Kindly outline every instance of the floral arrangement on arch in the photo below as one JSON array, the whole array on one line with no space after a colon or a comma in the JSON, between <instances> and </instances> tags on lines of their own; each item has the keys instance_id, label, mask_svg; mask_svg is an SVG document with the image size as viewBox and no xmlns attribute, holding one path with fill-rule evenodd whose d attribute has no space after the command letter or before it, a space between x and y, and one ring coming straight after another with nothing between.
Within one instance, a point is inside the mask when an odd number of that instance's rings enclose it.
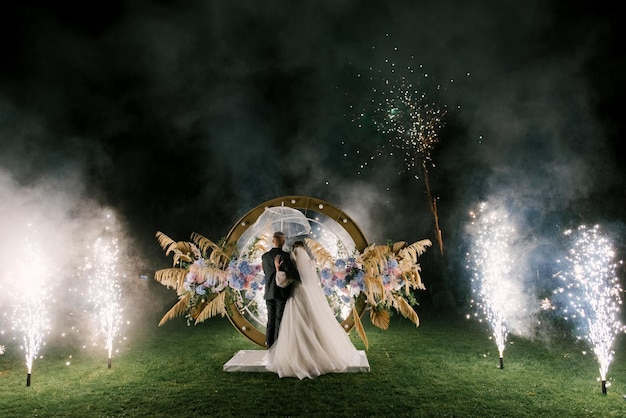
<instances>
[{"instance_id":1,"label":"floral arrangement on arch","mask_svg":"<svg viewBox=\"0 0 626 418\"><path fill-rule=\"evenodd\" d=\"M375 246L370 244L363 252L334 258L320 243L306 237L305 243L309 252L316 261L322 287L332 306L334 300L350 306L355 328L367 347L368 343L356 304L357 300L363 301L369 313L371 323L381 329L389 328L391 311L396 311L419 326L419 318L412 306L416 304L412 291L425 289L420 274L419 256L432 244L430 240L422 240L409 245L404 241ZM156 236L166 255L173 254L173 267L155 272L155 280L177 292L179 300L161 319L159 326L171 319L182 315L186 317L188 325L197 324L217 315L226 316L231 303L240 309L247 303L243 298L250 300L264 290L265 280L260 261L260 255L267 250L259 237L243 254L238 254L234 248L225 248L223 244L219 245L199 234L193 233L190 241L175 241L159 231Z\"/></svg>"}]
</instances>

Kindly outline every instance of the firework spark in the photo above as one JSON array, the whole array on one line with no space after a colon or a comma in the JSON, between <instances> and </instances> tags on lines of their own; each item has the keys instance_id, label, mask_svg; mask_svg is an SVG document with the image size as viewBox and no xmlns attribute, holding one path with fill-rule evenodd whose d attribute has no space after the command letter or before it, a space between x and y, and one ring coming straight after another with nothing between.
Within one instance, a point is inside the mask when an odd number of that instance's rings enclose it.
<instances>
[{"instance_id":1,"label":"firework spark","mask_svg":"<svg viewBox=\"0 0 626 418\"><path fill-rule=\"evenodd\" d=\"M620 322L621 288L616 273L617 264L614 260L615 252L609 238L602 233L597 225L591 229L583 225L574 230L569 230L564 233L571 241L571 247L565 259L566 267L559 276L564 285L556 289L555 295L567 298L562 311L564 318L576 322L577 338L586 340L591 346L597 358L602 386L602 392L606 395L606 378L614 353L612 346L616 336L626 329Z\"/></svg>"},{"instance_id":2,"label":"firework spark","mask_svg":"<svg viewBox=\"0 0 626 418\"><path fill-rule=\"evenodd\" d=\"M93 253L85 268L90 279L89 293L91 302L94 304L97 320L105 341L105 348L108 354L108 368L111 368L111 362L114 340L120 328L122 307L121 302L121 287L119 283L120 276L117 270L118 264L119 249L117 241L114 237L106 236L98 237L93 246Z\"/></svg>"},{"instance_id":3,"label":"firework spark","mask_svg":"<svg viewBox=\"0 0 626 418\"><path fill-rule=\"evenodd\" d=\"M390 147L389 155L393 155L395 149L401 152L404 164L404 170L409 171L417 170L423 175L430 210L434 217L436 237L442 254L443 254L443 240L438 217L437 201L432 195L428 174L430 168L434 167L432 152L439 141L439 133L444 124L444 117L446 113L436 102L430 101L426 92L422 90L420 79L413 83L410 78L399 74L396 70L395 64L391 64L391 72L386 76L380 71L370 77L373 82L382 81L382 86L372 87L372 94L376 99L371 100L375 108L370 112L365 112L360 115L371 114L371 119L378 132L382 133L386 139L387 143L379 148L377 156L382 156L386 151L386 146ZM406 67L406 73L414 77L417 70L411 67ZM426 79L428 75L423 73L422 80Z\"/></svg>"},{"instance_id":4,"label":"firework spark","mask_svg":"<svg viewBox=\"0 0 626 418\"><path fill-rule=\"evenodd\" d=\"M497 346L500 358L500 368L503 368L503 356L510 326L516 318L516 312L520 311L521 298L523 293L514 268L517 262L517 255L514 249L514 244L517 238L515 229L505 209L491 208L484 202L477 212L470 213L473 219L468 229L473 239L471 248L467 255L468 267L472 272L471 281L474 298L471 302L476 311L474 315L482 322L484 320L488 322Z\"/></svg>"}]
</instances>

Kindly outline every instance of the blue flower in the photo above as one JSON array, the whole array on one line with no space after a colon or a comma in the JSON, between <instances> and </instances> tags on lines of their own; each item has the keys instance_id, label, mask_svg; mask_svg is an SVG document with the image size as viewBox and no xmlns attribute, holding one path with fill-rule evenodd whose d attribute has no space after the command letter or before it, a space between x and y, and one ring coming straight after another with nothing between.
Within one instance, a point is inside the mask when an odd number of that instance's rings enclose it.
<instances>
[{"instance_id":1,"label":"blue flower","mask_svg":"<svg viewBox=\"0 0 626 418\"><path fill-rule=\"evenodd\" d=\"M244 260L239 264L239 270L242 275L246 276L252 273L252 269L248 262Z\"/></svg>"},{"instance_id":2,"label":"blue flower","mask_svg":"<svg viewBox=\"0 0 626 418\"><path fill-rule=\"evenodd\" d=\"M339 259L335 261L335 266L339 269L344 269L346 267L346 263L343 259Z\"/></svg>"},{"instance_id":3,"label":"blue flower","mask_svg":"<svg viewBox=\"0 0 626 418\"><path fill-rule=\"evenodd\" d=\"M332 278L332 273L331 269L327 268L325 268L321 270L320 274L321 278L325 281L331 280Z\"/></svg>"},{"instance_id":4,"label":"blue flower","mask_svg":"<svg viewBox=\"0 0 626 418\"><path fill-rule=\"evenodd\" d=\"M197 286L195 290L196 294L200 295L204 295L206 292L206 290L204 286L200 285L198 286Z\"/></svg>"},{"instance_id":5,"label":"blue flower","mask_svg":"<svg viewBox=\"0 0 626 418\"><path fill-rule=\"evenodd\" d=\"M244 282L238 275L232 274L229 279L229 283L230 287L236 290L240 290L244 287Z\"/></svg>"}]
</instances>

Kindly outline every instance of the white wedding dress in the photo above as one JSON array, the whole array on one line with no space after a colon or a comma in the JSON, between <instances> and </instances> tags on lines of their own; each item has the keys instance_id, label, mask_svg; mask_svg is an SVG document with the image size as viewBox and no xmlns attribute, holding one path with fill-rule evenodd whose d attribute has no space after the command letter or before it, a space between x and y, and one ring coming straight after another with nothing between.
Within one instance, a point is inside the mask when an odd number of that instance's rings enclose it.
<instances>
[{"instance_id":1,"label":"white wedding dress","mask_svg":"<svg viewBox=\"0 0 626 418\"><path fill-rule=\"evenodd\" d=\"M292 254L301 277L302 283L295 282L291 297L287 301L281 324L278 338L266 354L267 369L276 373L281 377L313 378L327 373L348 372L348 366L358 361L359 353L333 314L321 287L315 266L304 248L296 248Z\"/></svg>"}]
</instances>

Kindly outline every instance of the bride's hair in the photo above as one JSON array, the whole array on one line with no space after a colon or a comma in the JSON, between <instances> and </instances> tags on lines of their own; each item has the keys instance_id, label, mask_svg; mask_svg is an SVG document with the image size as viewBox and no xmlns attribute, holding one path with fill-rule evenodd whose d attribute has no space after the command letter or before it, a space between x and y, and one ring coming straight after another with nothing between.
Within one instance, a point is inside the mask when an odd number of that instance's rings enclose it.
<instances>
[{"instance_id":1,"label":"bride's hair","mask_svg":"<svg viewBox=\"0 0 626 418\"><path fill-rule=\"evenodd\" d=\"M300 247L304 248L304 242L300 240L299 241L295 241L292 247L294 249Z\"/></svg>"}]
</instances>

